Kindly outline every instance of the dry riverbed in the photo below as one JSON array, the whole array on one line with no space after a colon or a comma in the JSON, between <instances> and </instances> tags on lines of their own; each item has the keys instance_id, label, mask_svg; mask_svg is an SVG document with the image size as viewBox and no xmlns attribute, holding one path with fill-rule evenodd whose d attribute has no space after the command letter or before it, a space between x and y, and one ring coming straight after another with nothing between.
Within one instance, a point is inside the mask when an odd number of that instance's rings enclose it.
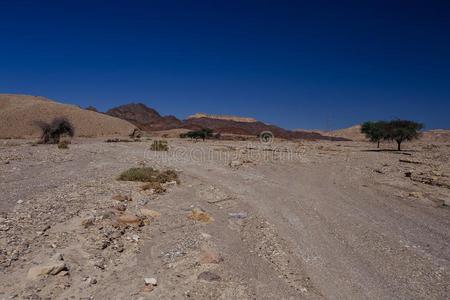
<instances>
[{"instance_id":1,"label":"dry riverbed","mask_svg":"<svg viewBox=\"0 0 450 300\"><path fill-rule=\"evenodd\" d=\"M375 151L372 144L351 142L280 142L264 145L259 143L216 141L194 143L177 139L169 140L169 152L150 151L151 141L107 143L96 139L77 139L65 150L49 144L36 146L25 140L0 140L0 299L323 299L376 299L397 298L448 299L450 295L450 144L405 144L406 151ZM177 172L180 180L163 183L163 190L142 189L143 183L116 180L120 173L132 167L150 167Z\"/></svg>"}]
</instances>

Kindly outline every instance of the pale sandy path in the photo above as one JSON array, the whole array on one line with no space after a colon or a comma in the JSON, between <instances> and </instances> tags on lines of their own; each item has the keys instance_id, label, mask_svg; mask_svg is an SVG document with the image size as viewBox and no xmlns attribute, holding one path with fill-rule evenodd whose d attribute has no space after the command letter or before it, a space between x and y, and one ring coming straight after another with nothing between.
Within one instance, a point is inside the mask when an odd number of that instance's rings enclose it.
<instances>
[{"instance_id":1,"label":"pale sandy path","mask_svg":"<svg viewBox=\"0 0 450 300\"><path fill-rule=\"evenodd\" d=\"M363 299L400 298L404 299L419 298L446 299L450 294L449 287L450 277L448 272L450 265L450 224L448 210L406 203L393 197L386 192L361 178L352 178L352 171L344 164L318 164L298 163L287 165L273 165L260 167L256 170L242 171L231 171L225 168L218 168L213 171L209 170L189 168L189 172L212 184L219 182L222 187L229 189L240 195L240 199L274 225L280 237L288 241L294 251L293 260L299 260L324 298L345 299L354 298ZM256 171L259 176L253 180L251 175L243 176ZM367 183L369 188L363 187Z\"/></svg>"}]
</instances>

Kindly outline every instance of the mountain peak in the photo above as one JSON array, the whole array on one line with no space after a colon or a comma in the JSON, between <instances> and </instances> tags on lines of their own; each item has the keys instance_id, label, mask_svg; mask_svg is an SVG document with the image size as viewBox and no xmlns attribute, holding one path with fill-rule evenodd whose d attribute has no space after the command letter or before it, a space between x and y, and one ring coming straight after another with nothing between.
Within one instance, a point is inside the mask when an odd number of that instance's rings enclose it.
<instances>
[{"instance_id":1,"label":"mountain peak","mask_svg":"<svg viewBox=\"0 0 450 300\"><path fill-rule=\"evenodd\" d=\"M143 130L163 130L175 128L181 126L182 122L173 116L161 116L155 109L151 108L146 105L142 103L130 103L128 104L122 105L111 109L106 112L106 114L126 120Z\"/></svg>"}]
</instances>

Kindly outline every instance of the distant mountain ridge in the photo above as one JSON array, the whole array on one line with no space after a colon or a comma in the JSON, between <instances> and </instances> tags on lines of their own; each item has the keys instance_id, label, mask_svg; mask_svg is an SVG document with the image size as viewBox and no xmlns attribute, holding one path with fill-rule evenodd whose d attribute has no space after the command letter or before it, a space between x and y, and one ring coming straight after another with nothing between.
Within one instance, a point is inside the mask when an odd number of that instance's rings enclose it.
<instances>
[{"instance_id":1,"label":"distant mountain ridge","mask_svg":"<svg viewBox=\"0 0 450 300\"><path fill-rule=\"evenodd\" d=\"M204 128L209 128L217 133L256 136L262 132L269 131L273 133L275 137L291 139L345 140L338 137L325 137L318 133L299 131L296 132L284 129L274 125L269 125L252 118L246 118L234 116L211 115L200 113L191 116L184 120L180 120L173 116L162 116L155 110L141 103L131 103L107 110L106 114L126 120L133 124L142 130L149 131L160 131L174 129L185 129L196 130Z\"/></svg>"},{"instance_id":2,"label":"distant mountain ridge","mask_svg":"<svg viewBox=\"0 0 450 300\"><path fill-rule=\"evenodd\" d=\"M257 120L253 118L244 117L240 117L227 115L214 115L202 113L197 113L195 114L190 116L186 119L194 119L205 118L221 120L250 123L257 122Z\"/></svg>"}]
</instances>

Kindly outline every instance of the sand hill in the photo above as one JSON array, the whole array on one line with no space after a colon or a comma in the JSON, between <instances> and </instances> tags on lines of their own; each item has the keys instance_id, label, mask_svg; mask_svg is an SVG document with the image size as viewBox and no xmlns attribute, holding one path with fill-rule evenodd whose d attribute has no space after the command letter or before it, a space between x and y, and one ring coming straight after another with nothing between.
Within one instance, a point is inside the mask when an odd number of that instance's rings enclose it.
<instances>
[{"instance_id":1,"label":"sand hill","mask_svg":"<svg viewBox=\"0 0 450 300\"><path fill-rule=\"evenodd\" d=\"M128 122L117 118L80 108L76 106L63 104L41 97L22 95L0 94L0 138L11 138L34 137L39 136L40 132L39 128L35 125L36 121L50 121L56 117L65 117L71 121L75 128L75 135L91 137L109 135L125 135L131 133L135 127Z\"/></svg>"},{"instance_id":2,"label":"sand hill","mask_svg":"<svg viewBox=\"0 0 450 300\"><path fill-rule=\"evenodd\" d=\"M349 139L355 141L366 141L365 135L361 133L361 125L355 125L348 128L345 128L327 132L324 133L324 135L336 137L341 137Z\"/></svg>"},{"instance_id":3,"label":"sand hill","mask_svg":"<svg viewBox=\"0 0 450 300\"><path fill-rule=\"evenodd\" d=\"M450 142L450 130L436 129L434 130L425 131L422 135L421 140L429 142L441 142L446 143Z\"/></svg>"}]
</instances>

